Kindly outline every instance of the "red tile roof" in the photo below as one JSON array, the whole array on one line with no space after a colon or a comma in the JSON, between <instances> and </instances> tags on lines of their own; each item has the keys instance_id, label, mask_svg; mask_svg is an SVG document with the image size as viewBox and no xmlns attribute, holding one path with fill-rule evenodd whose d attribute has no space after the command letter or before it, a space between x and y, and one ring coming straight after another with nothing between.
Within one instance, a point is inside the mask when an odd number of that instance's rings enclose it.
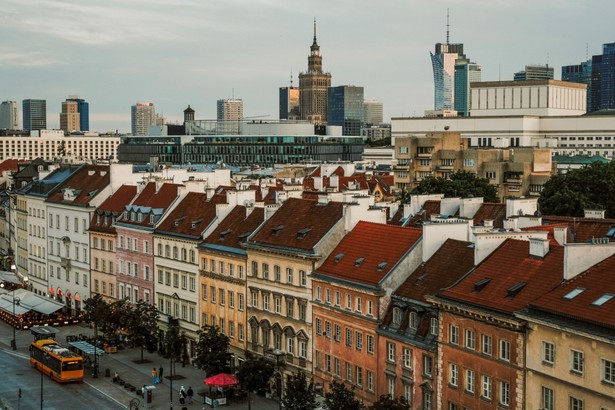
<instances>
[{"instance_id":1,"label":"red tile roof","mask_svg":"<svg viewBox=\"0 0 615 410\"><path fill-rule=\"evenodd\" d=\"M160 189L156 190L156 182L149 182L143 189L132 203L126 206L125 209L129 208L141 211L142 217L141 223L129 217L127 218L119 217L118 222L131 225L146 227L151 227L159 221L156 219L153 224L149 216L155 211L158 218L162 216L179 195L179 189L180 185L176 184L165 183L160 186Z\"/></svg>"},{"instance_id":2,"label":"red tile roof","mask_svg":"<svg viewBox=\"0 0 615 410\"><path fill-rule=\"evenodd\" d=\"M567 223L569 227L569 232L573 242L580 243L590 242L593 238L604 238L609 231L615 226L615 219L575 218L577 217L557 216L542 216L543 224L556 224ZM615 238L611 237L608 239L613 242Z\"/></svg>"},{"instance_id":3,"label":"red tile roof","mask_svg":"<svg viewBox=\"0 0 615 410\"><path fill-rule=\"evenodd\" d=\"M415 226L419 224L422 219L426 220L430 219L432 214L440 214L440 200L426 200L422 207L422 210L413 216L409 221L408 226Z\"/></svg>"},{"instance_id":4,"label":"red tile roof","mask_svg":"<svg viewBox=\"0 0 615 410\"><path fill-rule=\"evenodd\" d=\"M615 329L615 283L613 279L613 272L615 272L615 256L611 256L570 280L565 282L530 305L531 310L538 309L555 315L563 316ZM612 299L606 301L601 305L595 304L604 295L614 295ZM576 289L585 289L572 299L564 297Z\"/></svg>"},{"instance_id":5,"label":"red tile roof","mask_svg":"<svg viewBox=\"0 0 615 410\"><path fill-rule=\"evenodd\" d=\"M404 212L403 205L402 205L393 216L393 217L389 219L388 224L399 226L402 226L404 222Z\"/></svg>"},{"instance_id":6,"label":"red tile roof","mask_svg":"<svg viewBox=\"0 0 615 410\"><path fill-rule=\"evenodd\" d=\"M216 217L216 204L225 203L225 194L220 195L216 194L209 201L206 193L196 192L189 192L183 199L164 219L156 229L156 233L187 236L195 239L199 239L202 233Z\"/></svg>"},{"instance_id":7,"label":"red tile roof","mask_svg":"<svg viewBox=\"0 0 615 410\"><path fill-rule=\"evenodd\" d=\"M424 296L429 294L433 294L454 284L467 273L471 270L474 265L474 249L471 243L452 239L447 239L441 247L434 253L430 259L417 268L395 292L395 295L417 300L423 300Z\"/></svg>"},{"instance_id":8,"label":"red tile roof","mask_svg":"<svg viewBox=\"0 0 615 410\"><path fill-rule=\"evenodd\" d=\"M564 247L552 247L543 259L534 258L529 256L529 242L509 239L504 242L486 259L477 266L475 270L454 286L439 293L443 297L502 312L511 313L524 308L530 303L553 289L562 282L563 274L563 259Z\"/></svg>"},{"instance_id":9,"label":"red tile roof","mask_svg":"<svg viewBox=\"0 0 615 410\"><path fill-rule=\"evenodd\" d=\"M251 240L249 244L306 250L311 252L319 241L338 223L343 219L343 204L338 202L331 202L324 204L309 200L290 198L280 207L258 231Z\"/></svg>"},{"instance_id":10,"label":"red tile roof","mask_svg":"<svg viewBox=\"0 0 615 410\"><path fill-rule=\"evenodd\" d=\"M569 224L563 224L559 223L561 224L545 225L526 227L520 229L523 231L545 231L548 233L547 237L549 240L551 246L560 246L558 242L555 240L554 233L554 227L567 227ZM571 241L570 230L567 230L567 237L566 241L567 243Z\"/></svg>"},{"instance_id":11,"label":"red tile roof","mask_svg":"<svg viewBox=\"0 0 615 410\"><path fill-rule=\"evenodd\" d=\"M133 185L122 185L119 189L102 203L96 210L91 221L89 230L112 233L116 231L112 224L115 218L123 212L125 206L130 203L137 193L137 187ZM105 215L107 218L105 221Z\"/></svg>"},{"instance_id":12,"label":"red tile roof","mask_svg":"<svg viewBox=\"0 0 615 410\"><path fill-rule=\"evenodd\" d=\"M367 285L377 286L380 280L386 276L406 254L422 236L422 230L415 228L405 228L391 225L360 221L350 233L346 235L321 266L316 273ZM375 240L381 238L386 240Z\"/></svg>"},{"instance_id":13,"label":"red tile roof","mask_svg":"<svg viewBox=\"0 0 615 410\"><path fill-rule=\"evenodd\" d=\"M89 206L90 201L99 193L110 184L110 167L98 165L83 165L66 180L48 197L47 202L59 203L82 206ZM64 199L66 190L72 190L74 197L73 199Z\"/></svg>"},{"instance_id":14,"label":"red tile roof","mask_svg":"<svg viewBox=\"0 0 615 410\"><path fill-rule=\"evenodd\" d=\"M246 218L246 208L243 206L236 206L209 236L204 241L205 244L239 248L243 247L241 244L246 242L248 237L264 220L264 208L254 208L250 214Z\"/></svg>"},{"instance_id":15,"label":"red tile roof","mask_svg":"<svg viewBox=\"0 0 615 410\"><path fill-rule=\"evenodd\" d=\"M483 203L476 213L473 218L474 225L483 225L485 220L493 220L493 228L503 228L503 222L506 217L506 205L498 203Z\"/></svg>"},{"instance_id":16,"label":"red tile roof","mask_svg":"<svg viewBox=\"0 0 615 410\"><path fill-rule=\"evenodd\" d=\"M350 189L350 185L353 184L353 190L358 188L354 188L355 183L359 189L369 189L369 188L365 174L356 174L348 177L340 176L339 179L339 190L341 191Z\"/></svg>"},{"instance_id":17,"label":"red tile roof","mask_svg":"<svg viewBox=\"0 0 615 410\"><path fill-rule=\"evenodd\" d=\"M15 159L6 159L0 163L0 173L4 171L18 171L19 169L19 163L23 163L23 161L19 161Z\"/></svg>"}]
</instances>

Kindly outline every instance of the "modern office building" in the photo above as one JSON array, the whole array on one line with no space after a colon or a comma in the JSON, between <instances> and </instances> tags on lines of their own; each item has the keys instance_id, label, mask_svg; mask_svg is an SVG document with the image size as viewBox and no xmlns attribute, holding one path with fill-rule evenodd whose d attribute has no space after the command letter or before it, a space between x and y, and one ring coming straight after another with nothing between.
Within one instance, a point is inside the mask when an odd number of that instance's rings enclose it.
<instances>
[{"instance_id":1,"label":"modern office building","mask_svg":"<svg viewBox=\"0 0 615 410\"><path fill-rule=\"evenodd\" d=\"M603 54L594 56L592 58L591 97L591 102L588 111L595 111L609 109L615 109L615 43L603 44Z\"/></svg>"},{"instance_id":2,"label":"modern office building","mask_svg":"<svg viewBox=\"0 0 615 410\"><path fill-rule=\"evenodd\" d=\"M592 67L592 59L586 61L579 64L574 65L562 66L561 75L562 82L563 81L581 83L587 85L587 110L590 111L591 109L591 97L592 93L591 89Z\"/></svg>"},{"instance_id":3,"label":"modern office building","mask_svg":"<svg viewBox=\"0 0 615 410\"><path fill-rule=\"evenodd\" d=\"M0 105L0 129L15 130L20 129L19 122L19 113L18 106L16 101L10 101L6 100L8 101L3 101Z\"/></svg>"},{"instance_id":4,"label":"modern office building","mask_svg":"<svg viewBox=\"0 0 615 410\"><path fill-rule=\"evenodd\" d=\"M447 12L447 22L446 43L437 43L435 46L435 52L430 54L434 78L434 110L454 110L454 99L455 64L457 59L465 57L462 43L458 43L450 44L449 39L450 29L448 11Z\"/></svg>"},{"instance_id":5,"label":"modern office building","mask_svg":"<svg viewBox=\"0 0 615 410\"><path fill-rule=\"evenodd\" d=\"M327 112L329 125L339 126L343 127L342 132L344 136L355 135L360 135L363 122L363 113L364 91L363 87L346 85L342 86L329 87L328 92L328 107Z\"/></svg>"},{"instance_id":6,"label":"modern office building","mask_svg":"<svg viewBox=\"0 0 615 410\"><path fill-rule=\"evenodd\" d=\"M28 131L35 130L43 130L47 128L46 113L46 100L36 99L25 99L22 104L23 118L23 129Z\"/></svg>"},{"instance_id":7,"label":"modern office building","mask_svg":"<svg viewBox=\"0 0 615 410\"><path fill-rule=\"evenodd\" d=\"M83 99L82 99L75 95L71 95L65 100L68 102L77 102L77 110L79 114L79 131L90 131L89 124L89 103Z\"/></svg>"},{"instance_id":8,"label":"modern office building","mask_svg":"<svg viewBox=\"0 0 615 410\"><path fill-rule=\"evenodd\" d=\"M308 58L308 68L307 72L299 74L300 92L300 111L302 120L307 120L316 124L327 124L327 95L328 89L331 85L331 74L322 71L322 58L316 36L316 22L314 19L314 32L313 43L310 48L311 52Z\"/></svg>"},{"instance_id":9,"label":"modern office building","mask_svg":"<svg viewBox=\"0 0 615 410\"><path fill-rule=\"evenodd\" d=\"M300 92L299 88L290 86L291 87L279 87L279 120L298 120L300 117Z\"/></svg>"},{"instance_id":10,"label":"modern office building","mask_svg":"<svg viewBox=\"0 0 615 410\"><path fill-rule=\"evenodd\" d=\"M139 102L131 107L131 129L132 135L148 135L150 125L155 125L156 121L155 108L153 103L147 102Z\"/></svg>"},{"instance_id":11,"label":"modern office building","mask_svg":"<svg viewBox=\"0 0 615 410\"><path fill-rule=\"evenodd\" d=\"M371 126L376 126L381 124L384 122L383 115L383 102L376 100L364 100L363 105L363 120L364 124Z\"/></svg>"},{"instance_id":12,"label":"modern office building","mask_svg":"<svg viewBox=\"0 0 615 410\"><path fill-rule=\"evenodd\" d=\"M525 70L514 73L514 81L539 80L554 80L554 68L547 65L526 65Z\"/></svg>"},{"instance_id":13,"label":"modern office building","mask_svg":"<svg viewBox=\"0 0 615 410\"><path fill-rule=\"evenodd\" d=\"M243 118L243 101L240 99L221 99L217 101L217 117L218 127L223 134L238 134L240 131L240 125Z\"/></svg>"},{"instance_id":14,"label":"modern office building","mask_svg":"<svg viewBox=\"0 0 615 410\"><path fill-rule=\"evenodd\" d=\"M78 109L78 103L75 101L63 101L60 116L60 128L67 133L74 131L81 131L80 126L80 115Z\"/></svg>"},{"instance_id":15,"label":"modern office building","mask_svg":"<svg viewBox=\"0 0 615 410\"><path fill-rule=\"evenodd\" d=\"M462 116L469 116L470 112L471 95L470 86L473 83L481 81L481 65L472 62L466 58L460 58L455 62L454 95L454 109Z\"/></svg>"}]
</instances>

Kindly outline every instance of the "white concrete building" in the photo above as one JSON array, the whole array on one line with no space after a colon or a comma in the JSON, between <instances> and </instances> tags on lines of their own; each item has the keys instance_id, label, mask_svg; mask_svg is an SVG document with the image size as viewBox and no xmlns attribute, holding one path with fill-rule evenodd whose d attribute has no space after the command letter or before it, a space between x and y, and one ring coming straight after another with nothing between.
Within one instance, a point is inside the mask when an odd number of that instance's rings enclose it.
<instances>
[{"instance_id":1,"label":"white concrete building","mask_svg":"<svg viewBox=\"0 0 615 410\"><path fill-rule=\"evenodd\" d=\"M16 130L21 129L20 125L20 121L19 110L18 105L16 101L3 101L0 105L0 129Z\"/></svg>"}]
</instances>

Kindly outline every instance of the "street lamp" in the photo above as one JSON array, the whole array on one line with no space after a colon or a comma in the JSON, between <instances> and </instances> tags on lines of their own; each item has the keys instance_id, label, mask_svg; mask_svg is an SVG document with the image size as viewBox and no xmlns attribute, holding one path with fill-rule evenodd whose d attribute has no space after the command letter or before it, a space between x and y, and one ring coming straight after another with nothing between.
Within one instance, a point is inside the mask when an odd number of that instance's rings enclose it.
<instances>
[{"instance_id":1,"label":"street lamp","mask_svg":"<svg viewBox=\"0 0 615 410\"><path fill-rule=\"evenodd\" d=\"M277 348L272 351L272 353L276 358L276 368L278 375L280 379L279 394L279 402L278 400L280 410L282 409L282 402L283 382L283 378L282 373L280 370L280 366L283 362L282 358L284 357L285 353L281 350Z\"/></svg>"},{"instance_id":2,"label":"street lamp","mask_svg":"<svg viewBox=\"0 0 615 410\"><path fill-rule=\"evenodd\" d=\"M20 303L20 298L15 296L15 289L13 289L12 292L12 310L13 318L16 319L16 315L15 308L16 304L18 307ZM11 342L11 346L13 350L16 350L16 330L15 323L13 323L13 338ZM4 283L3 282L0 286L2 288L6 287Z\"/></svg>"},{"instance_id":3,"label":"street lamp","mask_svg":"<svg viewBox=\"0 0 615 410\"><path fill-rule=\"evenodd\" d=\"M40 371L40 409L43 410L44 395L43 388L43 372L41 368ZM45 352L44 357L46 362L48 361L49 357L50 356L46 353Z\"/></svg>"}]
</instances>

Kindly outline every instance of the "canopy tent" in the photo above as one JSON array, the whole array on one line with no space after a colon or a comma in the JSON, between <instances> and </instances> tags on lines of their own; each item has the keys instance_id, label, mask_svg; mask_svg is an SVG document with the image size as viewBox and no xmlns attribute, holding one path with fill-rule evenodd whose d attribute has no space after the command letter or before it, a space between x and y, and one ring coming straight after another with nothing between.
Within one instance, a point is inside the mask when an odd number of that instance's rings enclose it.
<instances>
[{"instance_id":1,"label":"canopy tent","mask_svg":"<svg viewBox=\"0 0 615 410\"><path fill-rule=\"evenodd\" d=\"M204 381L208 386L225 388L234 386L240 383L235 376L225 373L221 373L210 377L204 380Z\"/></svg>"},{"instance_id":2,"label":"canopy tent","mask_svg":"<svg viewBox=\"0 0 615 410\"><path fill-rule=\"evenodd\" d=\"M21 284L21 282L15 273L7 271L1 271L0 269L0 282L6 282L14 284Z\"/></svg>"},{"instance_id":3,"label":"canopy tent","mask_svg":"<svg viewBox=\"0 0 615 410\"><path fill-rule=\"evenodd\" d=\"M32 292L25 289L18 289L9 292L7 291L0 295L0 308L13 315L13 307L15 310L15 315L18 315L26 313L32 310L44 314L51 314L63 308L63 304L45 297L40 296Z\"/></svg>"}]
</instances>

